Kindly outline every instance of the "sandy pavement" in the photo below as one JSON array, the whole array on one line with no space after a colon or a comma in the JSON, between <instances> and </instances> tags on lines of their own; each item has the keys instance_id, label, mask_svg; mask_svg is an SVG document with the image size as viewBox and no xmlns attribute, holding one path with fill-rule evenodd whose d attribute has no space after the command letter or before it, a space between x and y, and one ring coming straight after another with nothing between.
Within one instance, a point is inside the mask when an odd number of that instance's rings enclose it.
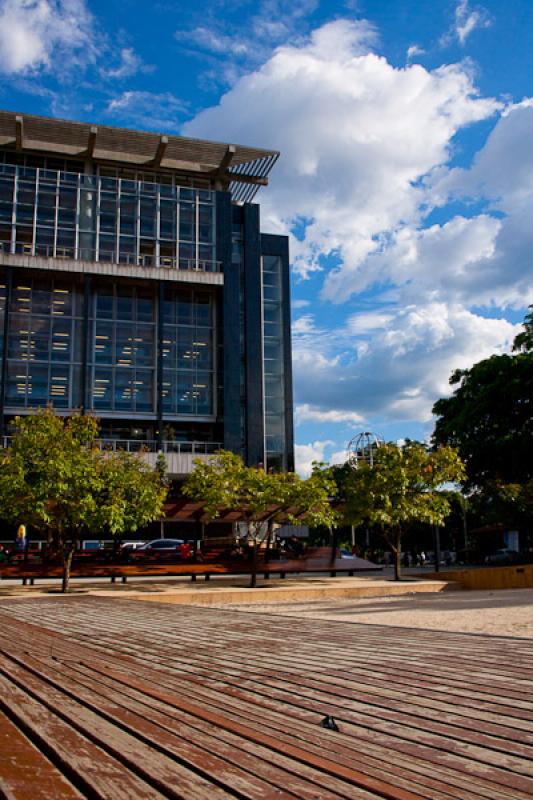
<instances>
[{"instance_id":1,"label":"sandy pavement","mask_svg":"<svg viewBox=\"0 0 533 800\"><path fill-rule=\"evenodd\" d=\"M533 589L513 589L509 590L475 591L456 591L447 593L415 594L411 595L290 603L245 605L231 606L241 611L291 616L383 625L514 637L533 638Z\"/></svg>"}]
</instances>

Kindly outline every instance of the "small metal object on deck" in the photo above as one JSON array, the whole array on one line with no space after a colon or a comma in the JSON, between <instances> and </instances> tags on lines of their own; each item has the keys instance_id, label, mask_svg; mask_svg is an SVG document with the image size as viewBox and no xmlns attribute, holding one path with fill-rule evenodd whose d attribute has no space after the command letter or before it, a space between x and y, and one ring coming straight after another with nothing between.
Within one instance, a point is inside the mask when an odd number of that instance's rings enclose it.
<instances>
[{"instance_id":1,"label":"small metal object on deck","mask_svg":"<svg viewBox=\"0 0 533 800\"><path fill-rule=\"evenodd\" d=\"M321 727L326 729L336 731L340 731L332 715L328 715L322 719L320 723Z\"/></svg>"}]
</instances>

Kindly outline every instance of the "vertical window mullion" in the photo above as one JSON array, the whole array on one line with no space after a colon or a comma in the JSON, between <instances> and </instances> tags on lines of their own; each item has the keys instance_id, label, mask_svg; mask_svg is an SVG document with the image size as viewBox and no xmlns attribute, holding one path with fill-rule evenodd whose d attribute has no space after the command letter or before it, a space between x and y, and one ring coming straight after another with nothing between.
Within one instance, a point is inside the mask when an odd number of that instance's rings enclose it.
<instances>
[{"instance_id":1,"label":"vertical window mullion","mask_svg":"<svg viewBox=\"0 0 533 800\"><path fill-rule=\"evenodd\" d=\"M140 183L141 182L137 181L136 186L136 223L135 242L136 240L135 249L135 264L139 265L141 263L140 246L140 226L141 228L140 214L141 200Z\"/></svg>"},{"instance_id":2,"label":"vertical window mullion","mask_svg":"<svg viewBox=\"0 0 533 800\"><path fill-rule=\"evenodd\" d=\"M180 198L179 189L180 188L176 187L176 232L175 255L175 267L179 270L180 263L179 258L180 260Z\"/></svg>"},{"instance_id":3,"label":"vertical window mullion","mask_svg":"<svg viewBox=\"0 0 533 800\"><path fill-rule=\"evenodd\" d=\"M160 267L160 239L161 235L160 231L161 215L160 211L161 203L161 199L160 186L161 185L157 184L156 201L156 234L155 249L154 256L155 262L154 266Z\"/></svg>"},{"instance_id":4,"label":"vertical window mullion","mask_svg":"<svg viewBox=\"0 0 533 800\"><path fill-rule=\"evenodd\" d=\"M195 269L198 270L199 268L199 204L199 194L197 190L196 194L195 215Z\"/></svg>"},{"instance_id":5,"label":"vertical window mullion","mask_svg":"<svg viewBox=\"0 0 533 800\"><path fill-rule=\"evenodd\" d=\"M82 175L78 174L76 184L76 207L75 230L74 258L77 260L79 259L79 245L80 225L81 203L81 176Z\"/></svg>"},{"instance_id":6,"label":"vertical window mullion","mask_svg":"<svg viewBox=\"0 0 533 800\"><path fill-rule=\"evenodd\" d=\"M96 231L95 254L95 261L99 262L100 250L100 220L101 198L101 178L99 174L96 179L97 183L96 188Z\"/></svg>"},{"instance_id":7,"label":"vertical window mullion","mask_svg":"<svg viewBox=\"0 0 533 800\"><path fill-rule=\"evenodd\" d=\"M216 238L216 203L214 200L214 195L215 194L211 193L212 200L211 201L211 249L214 263L212 266L212 271L217 271L217 261Z\"/></svg>"},{"instance_id":8,"label":"vertical window mullion","mask_svg":"<svg viewBox=\"0 0 533 800\"><path fill-rule=\"evenodd\" d=\"M15 172L13 188L13 202L12 209L11 232L10 252L14 254L16 251L16 231L17 213L16 215L18 192L19 169L20 168L16 167Z\"/></svg>"},{"instance_id":9,"label":"vertical window mullion","mask_svg":"<svg viewBox=\"0 0 533 800\"><path fill-rule=\"evenodd\" d=\"M115 224L115 258L117 264L120 260L120 216L121 200L122 178L117 181Z\"/></svg>"},{"instance_id":10,"label":"vertical window mullion","mask_svg":"<svg viewBox=\"0 0 533 800\"><path fill-rule=\"evenodd\" d=\"M33 218L32 225L32 255L36 255L36 239L37 217L37 211L39 199L40 171L38 167L36 170L35 195L34 200Z\"/></svg>"},{"instance_id":11,"label":"vertical window mullion","mask_svg":"<svg viewBox=\"0 0 533 800\"><path fill-rule=\"evenodd\" d=\"M57 171L56 184L55 198L54 219L53 249L53 256L56 257L57 255L57 238L58 232L59 210L59 191L60 171Z\"/></svg>"}]
</instances>

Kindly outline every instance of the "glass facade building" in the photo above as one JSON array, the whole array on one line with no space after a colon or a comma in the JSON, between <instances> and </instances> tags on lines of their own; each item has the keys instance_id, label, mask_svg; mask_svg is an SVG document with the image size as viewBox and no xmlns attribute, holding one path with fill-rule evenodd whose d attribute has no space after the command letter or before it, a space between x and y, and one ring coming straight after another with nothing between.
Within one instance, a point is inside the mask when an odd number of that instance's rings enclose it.
<instances>
[{"instance_id":1,"label":"glass facade building","mask_svg":"<svg viewBox=\"0 0 533 800\"><path fill-rule=\"evenodd\" d=\"M241 454L247 463L278 469L293 469L291 362L287 239L260 233L258 205L246 201L265 181L265 167L278 154L171 137L36 118L0 113L0 168L0 418L5 435L13 417L50 404L60 413L91 412L100 417L105 437L140 441L202 443L209 451L221 446ZM236 167L229 167L232 158L241 158ZM79 143L79 157L72 156Z\"/></svg>"}]
</instances>

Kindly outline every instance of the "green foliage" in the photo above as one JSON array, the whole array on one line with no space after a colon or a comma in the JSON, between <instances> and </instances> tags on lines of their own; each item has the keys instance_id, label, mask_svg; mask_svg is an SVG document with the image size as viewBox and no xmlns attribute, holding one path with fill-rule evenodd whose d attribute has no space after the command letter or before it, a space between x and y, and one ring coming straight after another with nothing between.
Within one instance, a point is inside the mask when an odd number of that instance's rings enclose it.
<instances>
[{"instance_id":1,"label":"green foliage","mask_svg":"<svg viewBox=\"0 0 533 800\"><path fill-rule=\"evenodd\" d=\"M262 468L246 467L239 456L229 451L221 451L207 462L197 461L183 488L183 493L190 498L203 502L207 515L212 519L216 519L223 509L239 509L247 523L250 538L257 539L265 522L274 521L281 513L292 521L301 524L332 524L336 514L331 508L329 501L330 492L334 485L329 475L313 474L308 480L303 480L293 473L267 473Z\"/></svg>"},{"instance_id":2,"label":"green foliage","mask_svg":"<svg viewBox=\"0 0 533 800\"><path fill-rule=\"evenodd\" d=\"M78 542L86 535L98 535L105 529L118 536L141 527L161 515L166 489L157 470L151 469L143 460L141 455L134 456L126 453L102 452L96 442L99 430L98 420L90 416L57 417L49 408L33 415L15 420L16 429L11 446L0 452L0 514L6 521L29 525L47 535L49 543L64 559L66 588L72 555Z\"/></svg>"},{"instance_id":3,"label":"green foliage","mask_svg":"<svg viewBox=\"0 0 533 800\"><path fill-rule=\"evenodd\" d=\"M439 400L432 410L437 417L433 440L436 445L446 444L457 447L467 469L467 488L479 487L489 495L496 497L498 485L509 483L523 483L533 479L533 463L531 456L533 445L533 313L529 312L524 323L524 331L515 338L513 355L495 355L476 364L469 370L456 370L449 382L457 386L451 397Z\"/></svg>"},{"instance_id":4,"label":"green foliage","mask_svg":"<svg viewBox=\"0 0 533 800\"><path fill-rule=\"evenodd\" d=\"M402 535L409 526L415 523L442 525L450 511L450 491L443 491L443 484L461 481L464 477L464 469L456 450L446 446L430 452L422 443L408 442L402 447L389 443L382 446L376 451L373 467L363 462L346 476L343 487L346 499L345 517L348 523L356 526L363 525L379 529L396 556L396 577L399 578L399 562Z\"/></svg>"},{"instance_id":5,"label":"green foliage","mask_svg":"<svg viewBox=\"0 0 533 800\"><path fill-rule=\"evenodd\" d=\"M389 528L402 527L416 521L440 526L449 512L449 501L447 495L438 489L448 482L455 482L462 479L464 471L456 451L446 446L432 452L420 443L411 442L402 447L391 443L381 446L375 455L373 468L364 462L354 469L345 484L347 495L346 513L350 523L355 525L366 524Z\"/></svg>"},{"instance_id":6,"label":"green foliage","mask_svg":"<svg viewBox=\"0 0 533 800\"><path fill-rule=\"evenodd\" d=\"M98 499L97 529L107 528L113 535L121 537L128 532L134 532L161 517L167 492L166 468L162 476L160 467L152 468L144 461L141 455L117 451L98 456L102 483Z\"/></svg>"},{"instance_id":7,"label":"green foliage","mask_svg":"<svg viewBox=\"0 0 533 800\"><path fill-rule=\"evenodd\" d=\"M513 345L513 352L524 352L529 353L533 352L533 305L529 305L530 310L526 316L523 324L524 330L516 336Z\"/></svg>"}]
</instances>

